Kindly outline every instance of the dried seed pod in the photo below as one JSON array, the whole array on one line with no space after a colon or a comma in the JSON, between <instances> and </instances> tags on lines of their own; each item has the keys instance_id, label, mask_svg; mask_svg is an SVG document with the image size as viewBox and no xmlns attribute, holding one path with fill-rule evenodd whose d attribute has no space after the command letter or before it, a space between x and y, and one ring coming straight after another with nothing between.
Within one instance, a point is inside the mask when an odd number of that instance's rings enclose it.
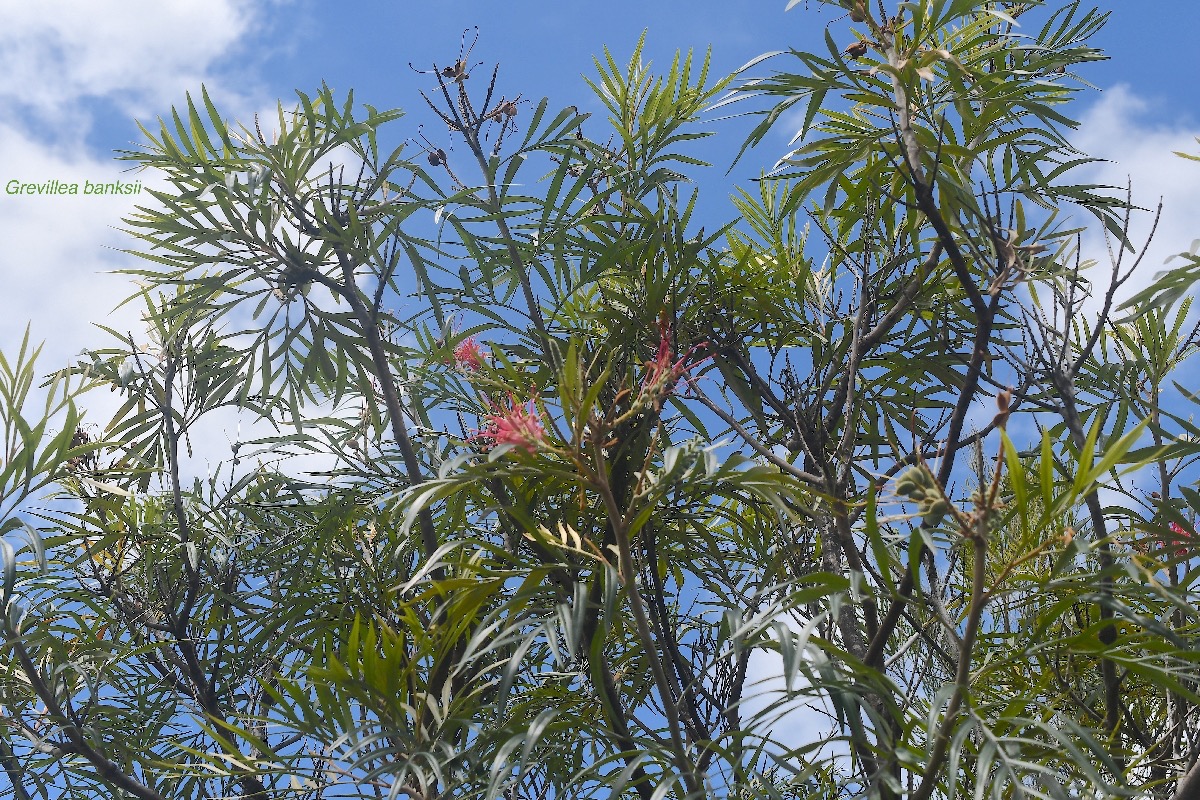
<instances>
[{"instance_id":1,"label":"dried seed pod","mask_svg":"<svg viewBox=\"0 0 1200 800\"><path fill-rule=\"evenodd\" d=\"M867 53L869 45L865 40L859 40L848 46L844 51L846 55L853 59L857 59L862 57Z\"/></svg>"},{"instance_id":2,"label":"dried seed pod","mask_svg":"<svg viewBox=\"0 0 1200 800\"><path fill-rule=\"evenodd\" d=\"M516 98L509 100L502 98L496 108L486 114L481 118L484 120L493 120L505 123L515 117L518 112L518 103L520 99L520 94Z\"/></svg>"},{"instance_id":3,"label":"dried seed pod","mask_svg":"<svg viewBox=\"0 0 1200 800\"><path fill-rule=\"evenodd\" d=\"M459 60L452 66L448 66L442 69L441 73L443 77L448 78L456 82L460 82L469 79L468 66L466 60Z\"/></svg>"}]
</instances>

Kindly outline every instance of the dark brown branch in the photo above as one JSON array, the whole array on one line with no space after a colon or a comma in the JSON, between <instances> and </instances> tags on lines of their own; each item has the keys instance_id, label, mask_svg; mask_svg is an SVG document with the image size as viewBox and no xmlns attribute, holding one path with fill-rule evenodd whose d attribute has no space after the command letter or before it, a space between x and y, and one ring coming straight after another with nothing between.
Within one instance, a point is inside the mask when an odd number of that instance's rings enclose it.
<instances>
[{"instance_id":1,"label":"dark brown branch","mask_svg":"<svg viewBox=\"0 0 1200 800\"><path fill-rule=\"evenodd\" d=\"M955 674L955 687L949 700L927 761L924 766L924 774L916 792L911 795L911 800L928 800L936 789L941 771L946 759L951 737L963 699L969 687L972 655L982 615L988 599L985 586L988 547L985 524L981 516L976 531L971 532L974 560L969 611Z\"/></svg>"},{"instance_id":2,"label":"dark brown branch","mask_svg":"<svg viewBox=\"0 0 1200 800\"><path fill-rule=\"evenodd\" d=\"M761 444L756 436L738 423L736 419L700 391L695 389L695 396L707 407L720 418L760 455L788 474L814 487L823 485L823 480L818 476L800 469L775 455L770 449Z\"/></svg>"},{"instance_id":3,"label":"dark brown branch","mask_svg":"<svg viewBox=\"0 0 1200 800\"><path fill-rule=\"evenodd\" d=\"M215 676L210 677L205 673L196 643L189 630L193 611L200 590L198 564L192 564L189 545L193 543L182 495L179 473L179 435L174 426L173 397L174 380L177 368L175 352L169 352L164 368L163 404L160 410L163 415L169 453L169 469L174 514L179 531L180 542L183 548L182 564L188 588L182 607L178 613L168 608L169 627L177 643L185 665L184 674L191 686L195 697L206 715L221 723L227 722L215 690ZM269 792L259 778L251 773L242 773L237 779L249 800L268 800ZM224 737L218 740L220 748L228 754L240 758L244 754Z\"/></svg>"},{"instance_id":4,"label":"dark brown branch","mask_svg":"<svg viewBox=\"0 0 1200 800\"><path fill-rule=\"evenodd\" d=\"M1200 800L1200 760L1197 760L1179 781L1175 793L1171 800Z\"/></svg>"},{"instance_id":5,"label":"dark brown branch","mask_svg":"<svg viewBox=\"0 0 1200 800\"><path fill-rule=\"evenodd\" d=\"M666 605L666 590L658 569L657 533L650 524L646 526L644 536L646 561L651 581L649 607L657 635L665 643L671 668L668 672L680 705L685 712L686 723L694 739L700 742L711 740L713 735L701 714L698 702L698 693L702 688L688 660L684 657Z\"/></svg>"},{"instance_id":6,"label":"dark brown branch","mask_svg":"<svg viewBox=\"0 0 1200 800\"><path fill-rule=\"evenodd\" d=\"M1113 579L1111 573L1113 558L1110 545L1107 540L1106 521L1097 488L1092 487L1084 498L1092 528L1093 538L1099 542L1098 550L1101 573L1099 584L1100 593L1104 597L1111 596ZM1086 435L1076 407L1073 384L1068 375L1054 369L1052 376L1062 402L1061 411L1072 441L1082 457L1087 458L1082 449L1086 443ZM1104 690L1105 714L1105 728L1110 737L1114 737L1120 725L1122 706L1120 692L1121 681L1114 662L1108 658L1102 658L1100 666ZM1115 613L1107 603L1101 603L1099 612L1102 623L1099 633L1099 640L1106 646L1114 645L1117 637L1116 625L1112 622Z\"/></svg>"},{"instance_id":7,"label":"dark brown branch","mask_svg":"<svg viewBox=\"0 0 1200 800\"><path fill-rule=\"evenodd\" d=\"M627 715L622 704L611 668L603 654L603 649L595 647L596 636L600 635L599 618L604 581L609 577L598 571L589 590L583 630L586 657L593 672L600 674L599 690L605 715L618 743L623 749L622 756L628 764L636 757L639 749L630 731ZM641 800L652 800L654 789L644 768L639 765L632 772L632 782Z\"/></svg>"},{"instance_id":8,"label":"dark brown branch","mask_svg":"<svg viewBox=\"0 0 1200 800\"><path fill-rule=\"evenodd\" d=\"M603 501L618 549L618 571L629 601L640 643L647 653L654 653L658 651L634 571L628 524L631 514L621 507L603 470L605 461L602 442L608 431L603 431L592 443L594 461L602 467L597 474L597 489ZM682 725L663 666L658 657L649 658L654 683L662 701L662 707L671 739L674 759L688 794L695 794L701 791L702 785L689 761L681 733Z\"/></svg>"},{"instance_id":9,"label":"dark brown branch","mask_svg":"<svg viewBox=\"0 0 1200 800\"><path fill-rule=\"evenodd\" d=\"M389 415L394 439L400 451L411 486L417 486L424 482L423 470L405 426L405 414L393 379L389 362L379 334L376 317L367 306L359 292L355 280L355 265L342 248L338 246L335 250L342 273L342 283L330 281L325 285L344 297L350 305L363 332ZM429 558L438 548L438 539L431 513L424 507L418 514L418 522L422 537L422 545L425 557Z\"/></svg>"},{"instance_id":10,"label":"dark brown branch","mask_svg":"<svg viewBox=\"0 0 1200 800\"><path fill-rule=\"evenodd\" d=\"M67 752L80 755L95 767L100 778L111 785L131 794L139 800L167 800L164 796L122 771L120 767L93 747L85 733L69 718L60 705L53 691L47 686L31 656L21 640L10 635L8 641L35 693L45 706L50 717L61 726L65 735L70 741L69 745L58 745Z\"/></svg>"},{"instance_id":11,"label":"dark brown branch","mask_svg":"<svg viewBox=\"0 0 1200 800\"><path fill-rule=\"evenodd\" d=\"M24 786L24 770L4 737L0 734L0 762L8 776L13 789L16 800L33 800Z\"/></svg>"}]
</instances>

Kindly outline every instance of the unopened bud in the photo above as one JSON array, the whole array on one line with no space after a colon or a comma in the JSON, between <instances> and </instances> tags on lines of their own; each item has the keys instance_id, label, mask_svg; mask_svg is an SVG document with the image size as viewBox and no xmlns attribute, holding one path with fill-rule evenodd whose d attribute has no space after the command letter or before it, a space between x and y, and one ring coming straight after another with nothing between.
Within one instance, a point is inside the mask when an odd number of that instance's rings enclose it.
<instances>
[{"instance_id":1,"label":"unopened bud","mask_svg":"<svg viewBox=\"0 0 1200 800\"><path fill-rule=\"evenodd\" d=\"M1002 430L1006 428L1007 421L1010 414L1010 405L1012 397L1012 392L1008 389L1004 389L998 394L996 399L999 411L994 419L994 425Z\"/></svg>"}]
</instances>

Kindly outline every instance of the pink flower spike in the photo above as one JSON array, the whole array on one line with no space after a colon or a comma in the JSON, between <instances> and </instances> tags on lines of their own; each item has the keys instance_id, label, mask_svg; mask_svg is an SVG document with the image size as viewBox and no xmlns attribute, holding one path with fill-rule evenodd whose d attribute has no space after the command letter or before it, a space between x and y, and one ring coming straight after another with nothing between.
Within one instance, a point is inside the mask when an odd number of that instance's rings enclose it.
<instances>
[{"instance_id":1,"label":"pink flower spike","mask_svg":"<svg viewBox=\"0 0 1200 800\"><path fill-rule=\"evenodd\" d=\"M643 381L643 393L648 391L657 395L660 400L671 394L679 380L687 377L689 371L712 355L693 361L692 359L696 351L708 346L707 342L698 343L677 359L672 362L671 341L671 332L665 320L660 319L658 326L660 335L657 351L654 359L645 363L646 372Z\"/></svg>"},{"instance_id":2,"label":"pink flower spike","mask_svg":"<svg viewBox=\"0 0 1200 800\"><path fill-rule=\"evenodd\" d=\"M477 442L490 449L500 445L511 445L522 449L531 455L547 443L545 430L533 399L523 404L518 404L510 392L507 407L492 403L492 412L485 416L485 426L469 437L470 441Z\"/></svg>"},{"instance_id":3,"label":"pink flower spike","mask_svg":"<svg viewBox=\"0 0 1200 800\"><path fill-rule=\"evenodd\" d=\"M454 351L454 362L461 369L468 371L475 371L483 367L484 352L472 336L461 342Z\"/></svg>"},{"instance_id":4,"label":"pink flower spike","mask_svg":"<svg viewBox=\"0 0 1200 800\"><path fill-rule=\"evenodd\" d=\"M1175 522L1169 522L1169 529L1182 540L1178 544L1175 551L1177 556L1183 556L1188 554L1190 547L1195 544L1191 541L1196 538L1196 533L1187 529Z\"/></svg>"}]
</instances>

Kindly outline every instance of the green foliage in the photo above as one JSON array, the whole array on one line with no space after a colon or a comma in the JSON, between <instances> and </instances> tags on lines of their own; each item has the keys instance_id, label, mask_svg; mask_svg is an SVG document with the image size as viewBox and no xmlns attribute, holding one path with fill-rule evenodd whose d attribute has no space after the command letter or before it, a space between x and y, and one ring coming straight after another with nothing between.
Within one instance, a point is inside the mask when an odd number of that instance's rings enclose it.
<instances>
[{"instance_id":1,"label":"green foliage","mask_svg":"<svg viewBox=\"0 0 1200 800\"><path fill-rule=\"evenodd\" d=\"M265 125L226 122L205 91L145 131L145 146L122 157L168 183L126 221L146 325L53 376L40 420L25 418L35 375L27 339L14 364L0 358L0 412L5 426L0 757L15 797L281 797L690 798L1168 796L1193 763L1197 693L1197 430L1179 373L1200 343L1183 298L1200 272L1175 268L1118 308L1117 291L1132 273L1122 261L1097 281L1079 252L1084 218L1127 248L1131 204L1072 177L1090 158L1070 147L1068 107L1106 15L1075 3L921 0L886 11L848 0L827 30L827 53L778 53L719 81L689 53L656 74L637 48L624 66L606 50L589 82L608 119L503 96L499 72L466 80L467 63L432 70L424 102L449 133L390 149L406 119L321 89ZM762 117L739 156L746 159L777 125L799 123L794 147L716 223L696 218L703 164L690 149L714 107ZM203 481L190 473L234 412L247 426ZM112 420L84 427L74 403L103 387L123 398Z\"/></svg>"}]
</instances>

